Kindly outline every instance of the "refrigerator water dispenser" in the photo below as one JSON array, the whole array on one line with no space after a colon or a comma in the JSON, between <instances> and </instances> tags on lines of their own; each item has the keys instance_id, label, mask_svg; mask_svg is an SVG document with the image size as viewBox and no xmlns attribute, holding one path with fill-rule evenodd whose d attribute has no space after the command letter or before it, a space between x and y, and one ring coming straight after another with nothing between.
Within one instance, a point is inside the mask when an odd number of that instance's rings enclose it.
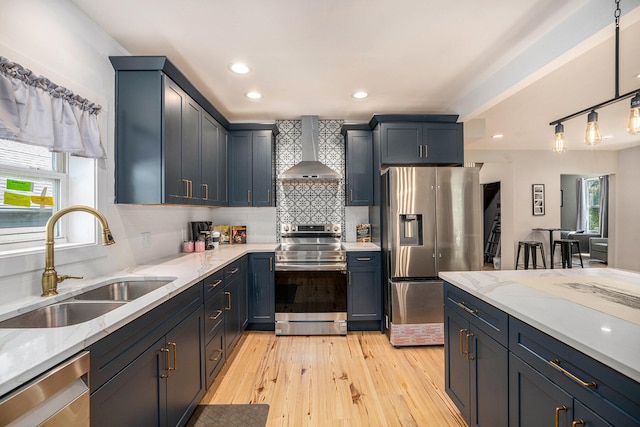
<instances>
[{"instance_id":1,"label":"refrigerator water dispenser","mask_svg":"<svg viewBox=\"0 0 640 427\"><path fill-rule=\"evenodd\" d=\"M422 219L422 214L400 214L400 231L401 229L400 238L400 246L423 246Z\"/></svg>"}]
</instances>

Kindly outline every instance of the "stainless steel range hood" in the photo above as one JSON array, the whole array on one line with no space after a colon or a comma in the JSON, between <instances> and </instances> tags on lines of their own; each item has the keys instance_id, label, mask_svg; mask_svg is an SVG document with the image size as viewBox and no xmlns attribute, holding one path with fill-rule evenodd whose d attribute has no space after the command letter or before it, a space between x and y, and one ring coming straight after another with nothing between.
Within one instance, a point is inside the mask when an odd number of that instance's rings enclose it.
<instances>
[{"instance_id":1,"label":"stainless steel range hood","mask_svg":"<svg viewBox=\"0 0 640 427\"><path fill-rule=\"evenodd\" d=\"M292 167L278 175L278 179L285 180L310 180L317 179L340 180L342 175L318 161L319 143L318 116L301 116L302 124L302 160Z\"/></svg>"}]
</instances>

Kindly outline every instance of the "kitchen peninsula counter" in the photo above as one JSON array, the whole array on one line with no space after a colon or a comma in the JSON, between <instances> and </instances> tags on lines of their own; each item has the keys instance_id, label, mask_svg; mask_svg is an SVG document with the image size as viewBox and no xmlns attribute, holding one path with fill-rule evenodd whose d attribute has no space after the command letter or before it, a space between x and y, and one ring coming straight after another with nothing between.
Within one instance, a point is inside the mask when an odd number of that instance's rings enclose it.
<instances>
[{"instance_id":1,"label":"kitchen peninsula counter","mask_svg":"<svg viewBox=\"0 0 640 427\"><path fill-rule=\"evenodd\" d=\"M636 381L640 382L640 308L640 274L611 268L588 269L452 272L441 272L440 277L451 284L482 300Z\"/></svg>"}]
</instances>

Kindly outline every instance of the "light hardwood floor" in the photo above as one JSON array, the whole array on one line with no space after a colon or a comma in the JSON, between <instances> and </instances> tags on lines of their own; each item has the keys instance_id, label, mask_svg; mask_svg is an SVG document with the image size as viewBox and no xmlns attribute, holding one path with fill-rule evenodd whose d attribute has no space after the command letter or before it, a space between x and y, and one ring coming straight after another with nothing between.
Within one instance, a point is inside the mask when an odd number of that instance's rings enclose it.
<instances>
[{"instance_id":1,"label":"light hardwood floor","mask_svg":"<svg viewBox=\"0 0 640 427\"><path fill-rule=\"evenodd\" d=\"M276 336L271 332L246 331L236 348L234 354L203 399L201 404L230 404L265 403L270 405L267 426L438 426L466 426L461 416L444 391L444 351L442 346L393 348L385 335L375 332L351 332L346 336Z\"/></svg>"}]
</instances>

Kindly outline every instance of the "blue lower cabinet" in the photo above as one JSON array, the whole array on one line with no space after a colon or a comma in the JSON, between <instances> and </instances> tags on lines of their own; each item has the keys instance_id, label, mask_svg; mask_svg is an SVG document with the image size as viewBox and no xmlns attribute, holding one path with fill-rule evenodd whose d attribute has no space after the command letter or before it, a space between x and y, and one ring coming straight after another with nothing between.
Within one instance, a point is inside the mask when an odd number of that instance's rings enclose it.
<instances>
[{"instance_id":1,"label":"blue lower cabinet","mask_svg":"<svg viewBox=\"0 0 640 427\"><path fill-rule=\"evenodd\" d=\"M184 426L205 393L205 367L203 285L199 283L182 292L160 306L112 333L89 347L91 360L90 385L91 426Z\"/></svg>"},{"instance_id":2,"label":"blue lower cabinet","mask_svg":"<svg viewBox=\"0 0 640 427\"><path fill-rule=\"evenodd\" d=\"M203 361L203 310L198 309L140 355L124 369L108 381L90 397L92 426L184 426L204 394L205 386L201 368Z\"/></svg>"},{"instance_id":3,"label":"blue lower cabinet","mask_svg":"<svg viewBox=\"0 0 640 427\"><path fill-rule=\"evenodd\" d=\"M382 330L382 287L381 256L380 252L348 252L347 257L348 278L347 283L347 317L349 330Z\"/></svg>"},{"instance_id":4,"label":"blue lower cabinet","mask_svg":"<svg viewBox=\"0 0 640 427\"><path fill-rule=\"evenodd\" d=\"M274 253L270 252L266 253L254 253L249 255L249 323L255 324L272 325L275 327L275 288L274 265Z\"/></svg>"}]
</instances>

